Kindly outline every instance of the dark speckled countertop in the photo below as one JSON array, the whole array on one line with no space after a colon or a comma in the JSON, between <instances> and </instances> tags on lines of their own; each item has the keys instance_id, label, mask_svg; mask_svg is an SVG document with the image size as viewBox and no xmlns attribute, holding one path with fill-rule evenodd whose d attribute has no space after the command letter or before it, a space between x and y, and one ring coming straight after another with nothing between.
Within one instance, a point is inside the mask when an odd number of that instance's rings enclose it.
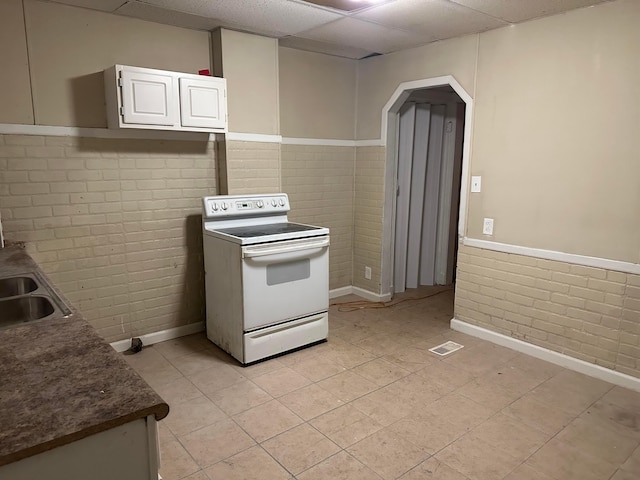
<instances>
[{"instance_id":1,"label":"dark speckled countertop","mask_svg":"<svg viewBox=\"0 0 640 480\"><path fill-rule=\"evenodd\" d=\"M169 407L106 341L70 306L73 313L69 318L57 318L0 329L0 466L16 461L153 414L158 421L168 415ZM39 270L29 256L19 247L0 248L0 276L12 276Z\"/></svg>"}]
</instances>

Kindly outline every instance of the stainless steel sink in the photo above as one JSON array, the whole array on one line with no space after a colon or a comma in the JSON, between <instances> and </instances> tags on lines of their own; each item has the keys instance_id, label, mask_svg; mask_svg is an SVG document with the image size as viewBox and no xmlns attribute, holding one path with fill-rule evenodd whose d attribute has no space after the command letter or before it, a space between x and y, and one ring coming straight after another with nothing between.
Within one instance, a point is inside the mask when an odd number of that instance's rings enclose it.
<instances>
[{"instance_id":1,"label":"stainless steel sink","mask_svg":"<svg viewBox=\"0 0 640 480\"><path fill-rule=\"evenodd\" d=\"M56 317L64 317L69 316L73 313L56 293L43 276L36 272L31 272L20 276L0 278L0 329L25 323Z\"/></svg>"},{"instance_id":2,"label":"stainless steel sink","mask_svg":"<svg viewBox=\"0 0 640 480\"><path fill-rule=\"evenodd\" d=\"M55 312L55 308L52 302L47 297L36 295L20 296L0 302L0 327L2 327L30 321L42 319L51 315Z\"/></svg>"},{"instance_id":3,"label":"stainless steel sink","mask_svg":"<svg viewBox=\"0 0 640 480\"><path fill-rule=\"evenodd\" d=\"M22 295L35 291L38 287L38 285L33 278L26 276L17 276L19 277L0 278L0 298L13 297L13 296Z\"/></svg>"}]
</instances>

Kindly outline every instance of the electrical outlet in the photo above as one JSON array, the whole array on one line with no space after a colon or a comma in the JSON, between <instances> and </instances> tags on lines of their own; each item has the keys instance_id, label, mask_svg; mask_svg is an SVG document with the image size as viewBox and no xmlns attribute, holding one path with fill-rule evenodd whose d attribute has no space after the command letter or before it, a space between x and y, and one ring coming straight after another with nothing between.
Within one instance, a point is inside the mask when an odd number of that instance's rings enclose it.
<instances>
[{"instance_id":1,"label":"electrical outlet","mask_svg":"<svg viewBox=\"0 0 640 480\"><path fill-rule=\"evenodd\" d=\"M364 275L365 279L371 280L372 274L371 267L366 266L365 269Z\"/></svg>"},{"instance_id":2,"label":"electrical outlet","mask_svg":"<svg viewBox=\"0 0 640 480\"><path fill-rule=\"evenodd\" d=\"M484 218L483 227L483 234L488 235L493 235L494 219L490 218Z\"/></svg>"}]
</instances>

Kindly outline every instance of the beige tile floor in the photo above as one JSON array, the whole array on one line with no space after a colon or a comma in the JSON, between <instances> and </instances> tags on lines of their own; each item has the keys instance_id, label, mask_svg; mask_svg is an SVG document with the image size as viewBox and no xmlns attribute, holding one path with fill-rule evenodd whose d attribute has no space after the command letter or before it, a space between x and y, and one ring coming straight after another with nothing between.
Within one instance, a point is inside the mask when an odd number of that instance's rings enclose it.
<instances>
[{"instance_id":1,"label":"beige tile floor","mask_svg":"<svg viewBox=\"0 0 640 480\"><path fill-rule=\"evenodd\" d=\"M640 394L615 386L448 329L452 313L453 293L448 291L427 299L404 302L392 308L341 312L333 305L330 312L330 335L329 342L244 368L200 334L154 345L126 359L172 407L169 416L159 424L163 479L218 480L334 480L417 479L450 480L640 480ZM464 348L446 357L437 357L427 349L449 340L464 344ZM345 297L336 301L350 301L357 297Z\"/></svg>"}]
</instances>

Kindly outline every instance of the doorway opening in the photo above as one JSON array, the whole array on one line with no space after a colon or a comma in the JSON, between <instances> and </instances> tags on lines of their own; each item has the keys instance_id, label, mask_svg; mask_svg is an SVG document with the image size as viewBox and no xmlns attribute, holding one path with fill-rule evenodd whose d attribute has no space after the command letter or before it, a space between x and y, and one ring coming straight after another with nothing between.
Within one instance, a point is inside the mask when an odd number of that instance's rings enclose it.
<instances>
[{"instance_id":1,"label":"doorway opening","mask_svg":"<svg viewBox=\"0 0 640 480\"><path fill-rule=\"evenodd\" d=\"M454 284L457 252L460 239L464 237L472 100L452 76L402 83L384 108L383 125L387 139L387 158L385 186L385 205L383 235L382 295L418 296Z\"/></svg>"}]
</instances>

